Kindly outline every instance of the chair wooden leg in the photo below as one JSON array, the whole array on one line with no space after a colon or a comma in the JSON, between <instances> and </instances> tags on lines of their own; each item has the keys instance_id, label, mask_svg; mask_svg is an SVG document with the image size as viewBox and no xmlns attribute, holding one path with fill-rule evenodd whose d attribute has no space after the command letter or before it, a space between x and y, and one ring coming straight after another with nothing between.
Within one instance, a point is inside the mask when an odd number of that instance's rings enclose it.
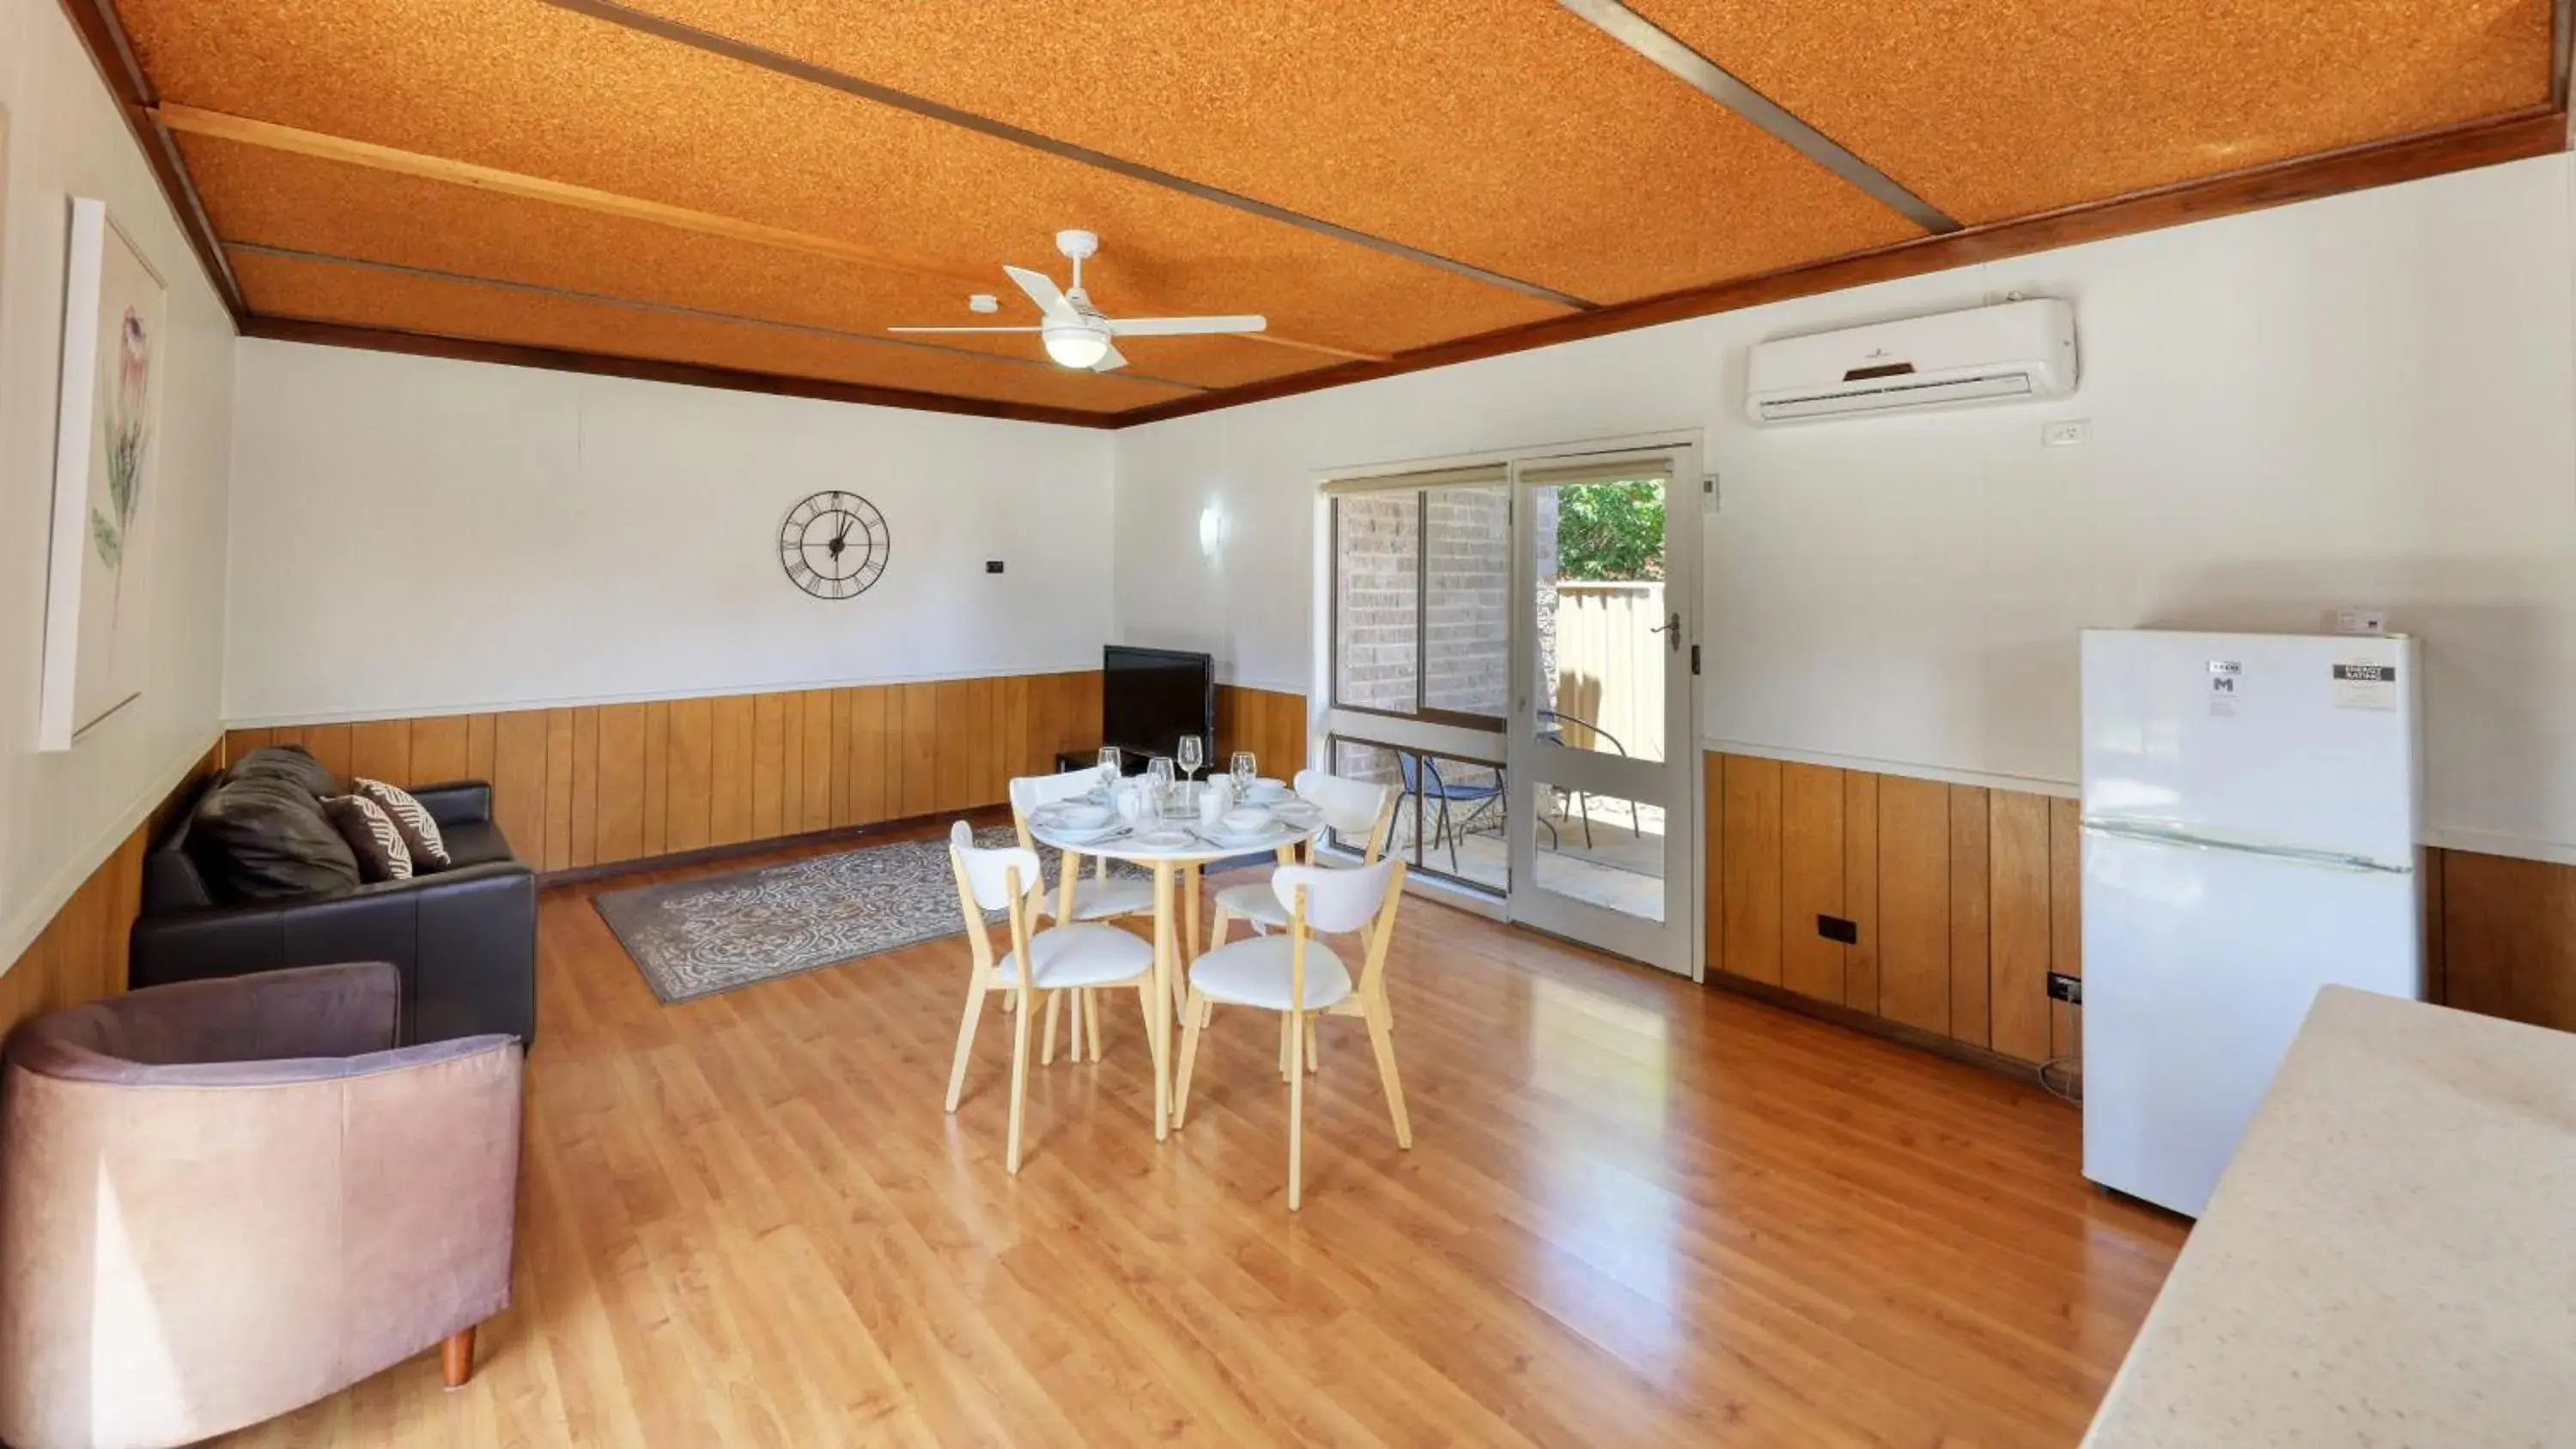
<instances>
[{"instance_id":1,"label":"chair wooden leg","mask_svg":"<svg viewBox=\"0 0 2576 1449\"><path fill-rule=\"evenodd\" d=\"M957 1110L981 1008L987 993L985 982L979 978L970 986L959 1031L945 1102L945 1111L952 1114Z\"/></svg>"},{"instance_id":2,"label":"chair wooden leg","mask_svg":"<svg viewBox=\"0 0 2576 1449\"><path fill-rule=\"evenodd\" d=\"M1177 1077L1174 1090L1173 1127L1178 1128L1184 1124L1190 1084L1203 1029L1205 1002L1193 988L1184 1004L1184 1030L1177 1063Z\"/></svg>"},{"instance_id":3,"label":"chair wooden leg","mask_svg":"<svg viewBox=\"0 0 2576 1449\"><path fill-rule=\"evenodd\" d=\"M1014 1047L1006 1145L1006 1171L1015 1176L1020 1166L1031 1023L1029 1019L1034 1012L1034 1004L1023 997L1021 1007L1014 1020Z\"/></svg>"},{"instance_id":4,"label":"chair wooden leg","mask_svg":"<svg viewBox=\"0 0 2576 1449\"><path fill-rule=\"evenodd\" d=\"M460 1388L471 1378L476 1328L469 1326L447 1337L442 1344L442 1369L444 1385L449 1390Z\"/></svg>"},{"instance_id":5,"label":"chair wooden leg","mask_svg":"<svg viewBox=\"0 0 2576 1449\"><path fill-rule=\"evenodd\" d=\"M1289 1016L1283 1012L1281 1019L1276 1064L1283 1081L1289 1080L1293 1073L1294 1049L1292 1045L1293 1029Z\"/></svg>"},{"instance_id":6,"label":"chair wooden leg","mask_svg":"<svg viewBox=\"0 0 2576 1449\"><path fill-rule=\"evenodd\" d=\"M1317 1037L1317 1018L1310 1015L1305 1018L1304 1037L1306 1068L1311 1074L1320 1070Z\"/></svg>"},{"instance_id":7,"label":"chair wooden leg","mask_svg":"<svg viewBox=\"0 0 2576 1449\"><path fill-rule=\"evenodd\" d=\"M1302 1121L1305 1073L1293 1070L1293 1064L1289 1075L1289 1152L1287 1197L1289 1210L1295 1212L1300 1208L1302 1192ZM1289 1028L1288 1040L1293 1042L1303 1024L1302 1013L1292 1011L1284 1015Z\"/></svg>"},{"instance_id":8,"label":"chair wooden leg","mask_svg":"<svg viewBox=\"0 0 2576 1449\"><path fill-rule=\"evenodd\" d=\"M1041 1034L1041 1065L1052 1065L1055 1054L1055 1044L1063 992L1051 991L1046 994L1046 1006L1043 1030Z\"/></svg>"},{"instance_id":9,"label":"chair wooden leg","mask_svg":"<svg viewBox=\"0 0 2576 1449\"><path fill-rule=\"evenodd\" d=\"M1084 1010L1090 1041L1090 1060L1097 1065L1103 1058L1098 993L1097 989L1086 989L1083 994Z\"/></svg>"},{"instance_id":10,"label":"chair wooden leg","mask_svg":"<svg viewBox=\"0 0 2576 1449\"><path fill-rule=\"evenodd\" d=\"M1391 1027L1384 1001L1367 1003L1364 1015L1399 1147L1409 1150L1412 1145L1412 1135L1391 1039Z\"/></svg>"},{"instance_id":11,"label":"chair wooden leg","mask_svg":"<svg viewBox=\"0 0 2576 1449\"><path fill-rule=\"evenodd\" d=\"M1224 944L1230 926L1233 920L1232 913L1220 904L1213 913L1213 921L1208 940L1208 950L1212 951Z\"/></svg>"}]
</instances>

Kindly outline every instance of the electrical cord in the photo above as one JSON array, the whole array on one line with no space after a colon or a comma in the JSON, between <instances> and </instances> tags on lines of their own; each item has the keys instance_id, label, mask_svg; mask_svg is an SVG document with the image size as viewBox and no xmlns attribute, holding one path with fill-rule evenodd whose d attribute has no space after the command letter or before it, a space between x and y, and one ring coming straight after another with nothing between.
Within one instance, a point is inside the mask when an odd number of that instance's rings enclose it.
<instances>
[{"instance_id":1,"label":"electrical cord","mask_svg":"<svg viewBox=\"0 0 2576 1449\"><path fill-rule=\"evenodd\" d=\"M2080 1059L2073 1055L2061 1055L2042 1061L2037 1068L2037 1079L2043 1088L2061 1099L2080 1106L2083 1101L2079 1063ZM2063 1069L2064 1085L2052 1079L2052 1069Z\"/></svg>"}]
</instances>

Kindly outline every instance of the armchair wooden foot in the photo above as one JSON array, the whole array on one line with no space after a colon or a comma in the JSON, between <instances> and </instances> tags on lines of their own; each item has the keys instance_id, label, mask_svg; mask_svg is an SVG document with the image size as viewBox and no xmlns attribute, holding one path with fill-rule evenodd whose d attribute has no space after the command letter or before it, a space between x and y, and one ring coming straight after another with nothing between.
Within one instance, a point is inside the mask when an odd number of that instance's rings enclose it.
<instances>
[{"instance_id":1,"label":"armchair wooden foot","mask_svg":"<svg viewBox=\"0 0 2576 1449\"><path fill-rule=\"evenodd\" d=\"M476 1332L475 1327L468 1327L451 1335L443 1341L441 1353L444 1386L451 1390L462 1387L471 1376Z\"/></svg>"}]
</instances>

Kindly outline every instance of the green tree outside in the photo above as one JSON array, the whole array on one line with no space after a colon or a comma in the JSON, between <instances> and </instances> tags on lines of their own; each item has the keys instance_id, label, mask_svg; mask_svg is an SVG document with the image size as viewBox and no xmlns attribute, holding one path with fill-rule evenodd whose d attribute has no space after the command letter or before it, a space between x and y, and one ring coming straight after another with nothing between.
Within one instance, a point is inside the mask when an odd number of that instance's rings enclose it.
<instances>
[{"instance_id":1,"label":"green tree outside","mask_svg":"<svg viewBox=\"0 0 2576 1449\"><path fill-rule=\"evenodd\" d=\"M1626 582L1659 580L1663 577L1666 497L1664 481L1657 479L1568 485L1556 489L1558 578L1564 581Z\"/></svg>"}]
</instances>

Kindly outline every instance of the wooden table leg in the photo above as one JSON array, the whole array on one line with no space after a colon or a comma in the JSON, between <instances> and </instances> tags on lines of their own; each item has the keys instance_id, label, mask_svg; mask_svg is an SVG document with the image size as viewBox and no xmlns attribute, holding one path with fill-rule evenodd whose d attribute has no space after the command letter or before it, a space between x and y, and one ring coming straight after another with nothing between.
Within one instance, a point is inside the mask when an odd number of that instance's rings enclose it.
<instances>
[{"instance_id":1,"label":"wooden table leg","mask_svg":"<svg viewBox=\"0 0 2576 1449\"><path fill-rule=\"evenodd\" d=\"M1174 896L1174 866L1168 861L1156 861L1154 868L1155 940L1154 958L1155 983L1152 992L1152 1068L1155 1076L1154 1129L1157 1141L1167 1140L1170 1122L1171 1082L1169 1070L1169 1029L1172 1017L1170 987L1174 974L1175 943Z\"/></svg>"},{"instance_id":2,"label":"wooden table leg","mask_svg":"<svg viewBox=\"0 0 2576 1449\"><path fill-rule=\"evenodd\" d=\"M1194 862L1180 868L1180 887L1184 895L1183 918L1184 928L1180 934L1175 974L1169 985L1175 1012L1185 1003L1187 966L1195 961L1200 949L1202 868Z\"/></svg>"}]
</instances>

